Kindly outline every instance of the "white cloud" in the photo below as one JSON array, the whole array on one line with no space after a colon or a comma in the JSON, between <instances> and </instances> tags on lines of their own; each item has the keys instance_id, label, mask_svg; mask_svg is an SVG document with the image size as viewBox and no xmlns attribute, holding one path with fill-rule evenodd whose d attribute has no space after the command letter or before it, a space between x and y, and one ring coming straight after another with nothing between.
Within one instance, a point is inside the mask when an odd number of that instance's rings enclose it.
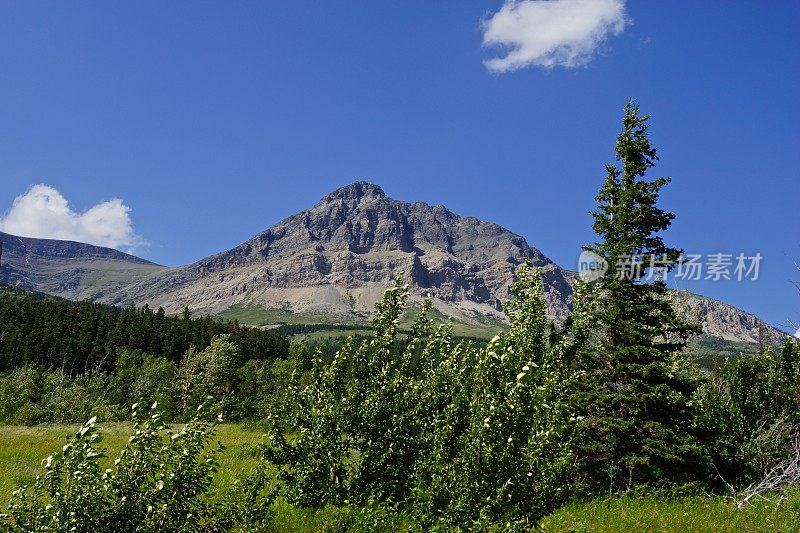
<instances>
[{"instance_id":1,"label":"white cloud","mask_svg":"<svg viewBox=\"0 0 800 533\"><path fill-rule=\"evenodd\" d=\"M800 339L800 327L798 327L798 328L794 335L796 337L794 338Z\"/></svg>"},{"instance_id":2,"label":"white cloud","mask_svg":"<svg viewBox=\"0 0 800 533\"><path fill-rule=\"evenodd\" d=\"M572 68L582 66L588 63L601 43L611 34L620 34L629 22L625 14L625 0L506 0L502 8L483 23L483 45L499 45L508 49L504 57L493 58L483 62L490 71L504 73L531 66L550 68L557 66Z\"/></svg>"},{"instance_id":3,"label":"white cloud","mask_svg":"<svg viewBox=\"0 0 800 533\"><path fill-rule=\"evenodd\" d=\"M0 217L0 230L19 236L71 240L120 249L130 252L145 245L145 241L135 233L129 214L130 208L117 198L101 202L81 213L74 212L66 199L57 189L40 183L31 187L23 194L15 198L12 206L4 216Z\"/></svg>"}]
</instances>

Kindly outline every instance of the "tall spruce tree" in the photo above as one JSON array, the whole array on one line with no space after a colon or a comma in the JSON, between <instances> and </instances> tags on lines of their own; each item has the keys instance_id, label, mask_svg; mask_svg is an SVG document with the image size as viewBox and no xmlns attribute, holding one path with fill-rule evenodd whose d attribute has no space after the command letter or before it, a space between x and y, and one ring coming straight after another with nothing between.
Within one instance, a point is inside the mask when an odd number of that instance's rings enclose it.
<instances>
[{"instance_id":1,"label":"tall spruce tree","mask_svg":"<svg viewBox=\"0 0 800 533\"><path fill-rule=\"evenodd\" d=\"M598 196L593 228L600 240L587 248L604 258L610 268L599 281L600 289L594 319L597 336L594 346L577 360L586 375L575 396L584 416L581 424L582 442L579 454L590 490L617 490L641 483L657 484L688 481L703 475L704 455L695 435L691 396L698 385L697 374L679 360L688 338L700 328L681 319L672 307L663 277L676 263L683 251L665 245L659 233L670 226L675 214L660 209L657 205L661 188L669 182L669 178L646 179L645 174L659 160L648 138L647 116L640 114L638 106L631 100L625 107L622 131L616 141L616 157L620 165L607 164L607 175Z\"/></svg>"}]
</instances>

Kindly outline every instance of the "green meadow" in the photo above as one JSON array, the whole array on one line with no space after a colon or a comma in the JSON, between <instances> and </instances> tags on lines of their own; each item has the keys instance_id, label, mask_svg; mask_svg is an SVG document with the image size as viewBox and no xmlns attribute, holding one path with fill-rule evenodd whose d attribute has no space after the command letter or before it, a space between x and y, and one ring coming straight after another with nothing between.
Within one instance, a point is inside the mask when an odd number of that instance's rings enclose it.
<instances>
[{"instance_id":1,"label":"green meadow","mask_svg":"<svg viewBox=\"0 0 800 533\"><path fill-rule=\"evenodd\" d=\"M12 491L22 485L32 483L37 475L42 471L42 461L49 455L60 450L67 441L66 437L75 433L80 425L5 426L0 427L0 500L6 502L11 495ZM245 424L221 424L216 427L216 439L224 444L226 448L220 457L220 467L216 475L215 482L217 492L221 493L230 486L231 479L243 470L248 471L253 468L258 460L258 444L262 438L263 432L256 428ZM106 423L97 425L103 438L102 444L108 455L101 464L103 468L110 467L113 459L124 446L132 432L132 426L128 423Z\"/></svg>"},{"instance_id":2,"label":"green meadow","mask_svg":"<svg viewBox=\"0 0 800 533\"><path fill-rule=\"evenodd\" d=\"M760 501L742 510L725 498L700 496L672 499L649 496L618 496L568 504L544 519L541 525L543 532L589 532L602 533L639 531L688 532L733 532L752 531L791 532L800 530L800 491L789 492L781 503ZM3 426L0 432L0 498L4 503L18 486L32 482L41 471L42 460L63 446L67 436L75 432L79 425L41 425L37 426ZM220 457L220 468L215 477L214 497L222 497L236 475L253 470L259 460L258 445L264 432L255 425L225 423L216 427L217 439L226 446ZM288 532L336 531L340 522L340 511L330 506L317 510L299 509L280 500L273 504L273 518L267 531ZM123 448L131 433L131 425L126 423L100 424L104 447L112 458ZM409 518L403 530L416 531L413 519ZM109 467L112 459L106 458Z\"/></svg>"}]
</instances>

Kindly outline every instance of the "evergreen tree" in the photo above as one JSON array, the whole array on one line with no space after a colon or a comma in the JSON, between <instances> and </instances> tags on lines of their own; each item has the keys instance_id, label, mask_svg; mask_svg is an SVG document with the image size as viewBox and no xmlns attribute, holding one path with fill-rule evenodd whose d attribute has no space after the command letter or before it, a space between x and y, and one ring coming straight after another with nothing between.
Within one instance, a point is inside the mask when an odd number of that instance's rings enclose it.
<instances>
[{"instance_id":1,"label":"evergreen tree","mask_svg":"<svg viewBox=\"0 0 800 533\"><path fill-rule=\"evenodd\" d=\"M698 374L687 364L681 364L680 354L692 334L699 332L698 327L681 320L671 305L662 276L675 265L683 251L665 245L659 233L669 227L675 215L657 207L660 190L670 178L645 179L645 174L659 160L648 138L647 117L642 115L633 101L626 104L622 131L616 142L616 157L621 166L607 165L607 175L598 196L593 228L601 239L588 249L602 257L610 268L599 281L600 290L594 318L597 337L594 347L581 353L576 363L587 373L575 396L583 412L582 430L583 442L579 453L590 488L622 488L640 483L654 483L693 479L706 461L694 433L694 415L690 399L698 384Z\"/></svg>"}]
</instances>

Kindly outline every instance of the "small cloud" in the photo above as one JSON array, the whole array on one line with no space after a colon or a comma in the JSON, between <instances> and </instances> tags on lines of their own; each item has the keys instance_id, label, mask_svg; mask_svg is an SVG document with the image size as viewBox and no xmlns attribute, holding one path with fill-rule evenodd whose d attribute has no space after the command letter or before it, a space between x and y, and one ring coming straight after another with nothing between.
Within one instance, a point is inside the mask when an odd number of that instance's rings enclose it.
<instances>
[{"instance_id":1,"label":"small cloud","mask_svg":"<svg viewBox=\"0 0 800 533\"><path fill-rule=\"evenodd\" d=\"M70 240L119 249L131 252L148 244L135 233L129 214L131 209L117 198L101 202L81 213L74 213L65 197L56 189L47 185L39 184L31 187L23 194L16 197L11 207L5 215L0 218L0 231L27 237Z\"/></svg>"},{"instance_id":2,"label":"small cloud","mask_svg":"<svg viewBox=\"0 0 800 533\"><path fill-rule=\"evenodd\" d=\"M798 339L800 339L800 327L798 327L798 328L794 334L794 337Z\"/></svg>"},{"instance_id":3,"label":"small cloud","mask_svg":"<svg viewBox=\"0 0 800 533\"><path fill-rule=\"evenodd\" d=\"M550 68L558 66L573 68L586 65L591 59L599 46L608 36L621 33L629 21L625 15L625 0L506 0L502 8L483 23L483 45L499 45L508 49L506 56L487 60L483 63L491 72L504 73L531 66Z\"/></svg>"}]
</instances>

